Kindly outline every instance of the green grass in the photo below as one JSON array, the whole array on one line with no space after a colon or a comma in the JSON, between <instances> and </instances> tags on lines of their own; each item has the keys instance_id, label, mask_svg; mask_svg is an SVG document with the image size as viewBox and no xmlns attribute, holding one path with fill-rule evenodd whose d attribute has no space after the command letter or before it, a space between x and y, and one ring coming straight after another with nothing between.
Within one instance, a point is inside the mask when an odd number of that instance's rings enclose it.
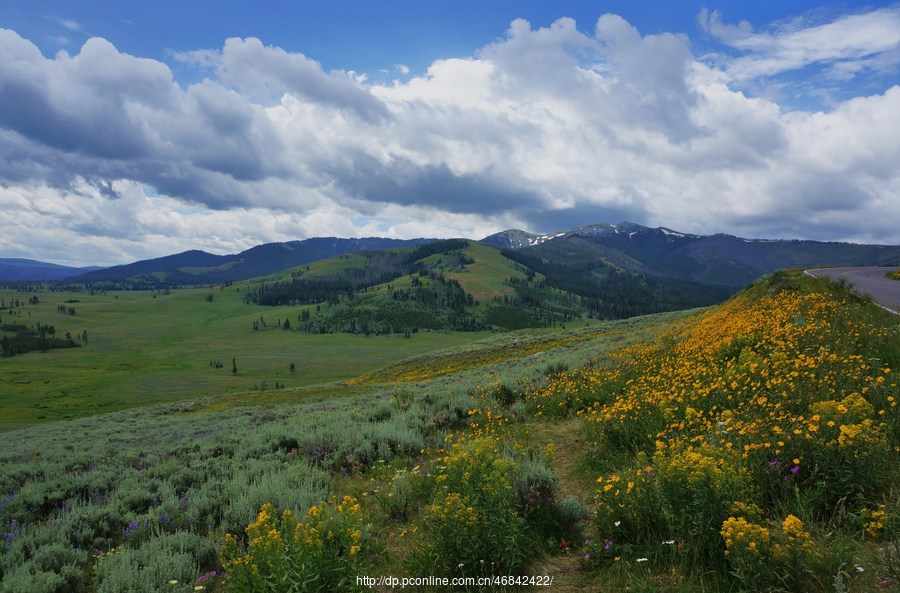
<instances>
[{"instance_id":1,"label":"green grass","mask_svg":"<svg viewBox=\"0 0 900 593\"><path fill-rule=\"evenodd\" d=\"M468 391L487 377L540 377L549 361L586 357L603 349L607 337L582 341L576 354L569 343L554 343L552 331L486 335L469 349L458 340L477 335L431 334L429 343L449 346L435 361L454 359L464 353L489 352L494 357L478 368L442 375L428 385L349 385L335 383L275 390L226 393L187 402L143 406L106 414L97 393L59 402L88 407L71 413L88 416L63 422L46 422L0 433L0 529L10 542L0 559L0 590L50 592L82 588L86 591L151 591L179 579L173 590L189 592L198 575L219 567L210 557L220 547L225 531L241 533L264 501L301 511L330 492L376 495L365 475L383 481L418 455L420 450L440 444L447 430L464 428L472 401ZM56 323L62 332L87 326L91 341L79 353L94 351L95 366L79 370L77 361L68 361L69 382L92 381L95 392L102 379L113 385L129 376L137 389L159 390L166 381L185 388L192 366L174 358L173 351L190 358L192 349L230 336L215 321L243 320L242 340L257 340L263 346L293 333L275 329L253 332L247 323L256 316L218 292L212 304L203 300L208 291L196 290L153 298L150 294L90 295L40 295L42 304L30 308L33 318L55 312L56 299L78 298L77 315ZM176 337L144 321L143 332L124 331L126 318L136 325L147 299L160 315L180 325L179 335L193 344L177 344ZM124 348L101 347L102 338L134 339L134 333L144 333L143 357L168 357L155 368ZM342 337L347 364L358 364L363 351L347 350L346 345L416 344L414 340ZM47 365L48 357L36 355L0 361L6 371L9 363ZM517 357L525 343L542 343L541 356ZM225 381L235 380L228 368L212 371L202 364L199 373L219 373ZM197 327L206 327L206 341L192 336ZM21 394L39 385L33 373ZM210 313L197 322L197 302ZM138 535L123 536L134 522ZM114 399L108 409L125 406Z\"/></svg>"},{"instance_id":2,"label":"green grass","mask_svg":"<svg viewBox=\"0 0 900 593\"><path fill-rule=\"evenodd\" d=\"M0 360L0 429L119 410L144 405L227 394L254 392L265 386L272 389L276 383L291 388L348 381L411 357L476 341L490 334L473 332L417 332L410 336L312 335L280 329L286 318L295 326L300 311L316 309L314 305L294 307L264 307L243 303L242 296L254 283L290 278L290 271L221 288L173 290L169 295L140 290L90 294L40 291L36 293L0 291L0 299L25 301L34 293L41 303L18 308L15 315L2 310L0 320L9 323L56 325L58 338L69 332L76 337L86 331L89 339L80 348L28 354ZM494 249L472 242L464 252L475 261L462 269L446 273L482 302L514 291L503 283L507 278L525 275ZM297 268L305 275L325 275L367 265L365 256L351 253ZM397 288L408 288L411 276L402 276L391 283ZM58 304L76 307L75 317L57 312ZM386 284L372 288L375 293L386 291ZM232 374L232 358L237 363L238 373ZM209 366L213 361L222 363L222 369ZM259 331L252 330L254 322L261 322ZM570 323L570 328L590 322Z\"/></svg>"},{"instance_id":3,"label":"green grass","mask_svg":"<svg viewBox=\"0 0 900 593\"><path fill-rule=\"evenodd\" d=\"M458 281L463 288L477 300L483 302L495 297L514 293L513 289L504 283L509 277L524 278L525 274L518 269L517 264L501 255L499 250L471 241L469 247L464 250L465 255L476 261L466 265L464 271L445 273L446 277Z\"/></svg>"},{"instance_id":4,"label":"green grass","mask_svg":"<svg viewBox=\"0 0 900 593\"><path fill-rule=\"evenodd\" d=\"M521 378L540 380L549 368L563 366L574 368L605 356L607 352L647 339L659 330L693 311L685 311L607 322L592 321L581 326L564 330L539 328L481 336L475 341L461 343L411 356L346 381L323 383L279 390L236 392L206 398L196 409L219 411L242 406L265 406L303 402L324 402L337 398L351 398L373 393L403 391L407 389L461 393L487 381L499 381L514 384Z\"/></svg>"},{"instance_id":5,"label":"green grass","mask_svg":"<svg viewBox=\"0 0 900 593\"><path fill-rule=\"evenodd\" d=\"M271 388L277 382L289 388L347 380L416 354L474 341L487 334L419 332L406 339L398 336L311 335L279 329L278 323L289 317L294 323L301 307L262 307L243 303L235 285L224 289L189 289L156 296L147 291L100 294L38 292L40 303L19 308L20 317L1 312L3 323L54 324L58 335L88 333L88 342L79 348L27 354L0 360L0 415L3 428L119 410L137 406L254 390L265 383ZM74 298L75 317L58 312L56 306ZM26 300L33 293L17 293L0 291L0 298ZM251 324L263 317L268 327L254 332ZM216 370L208 363L218 360L225 366ZM237 363L238 374L232 375L232 358ZM293 362L297 370L292 374L288 368ZM212 293L213 302L204 300Z\"/></svg>"},{"instance_id":6,"label":"green grass","mask_svg":"<svg viewBox=\"0 0 900 593\"><path fill-rule=\"evenodd\" d=\"M353 269L360 269L365 267L367 263L365 255L357 253L340 255L288 270L286 272L289 278L289 272L296 271L300 271L309 276L320 276L331 275L344 270Z\"/></svg>"}]
</instances>

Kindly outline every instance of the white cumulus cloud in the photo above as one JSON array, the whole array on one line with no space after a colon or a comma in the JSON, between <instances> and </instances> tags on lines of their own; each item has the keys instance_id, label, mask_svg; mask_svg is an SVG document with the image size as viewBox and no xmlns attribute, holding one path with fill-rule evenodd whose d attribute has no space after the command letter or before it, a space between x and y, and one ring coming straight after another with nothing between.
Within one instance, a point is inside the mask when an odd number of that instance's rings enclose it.
<instances>
[{"instance_id":1,"label":"white cumulus cloud","mask_svg":"<svg viewBox=\"0 0 900 593\"><path fill-rule=\"evenodd\" d=\"M798 111L752 89L749 80L820 62L832 69L836 82L863 69L892 68L899 34L896 8L836 16L826 23L800 19L771 26L729 25L719 13L701 13L703 29L731 49L732 55L698 56L685 34L644 34L618 15L602 14L587 32L567 17L540 29L521 19L512 22L504 37L463 57L435 61L424 73L389 82L372 82L357 72L325 71L315 59L252 39L224 39L222 48L180 53L175 58L207 76L193 84L180 84L164 62L127 55L102 38L90 38L77 53L44 57L34 44L13 31L0 29L0 206L10 221L0 242L3 254L74 263L111 263L199 248L224 254L264 242L318 236L482 236L510 226L545 232L591 222L631 221L698 233L730 232L750 237L788 237L899 243L895 220L900 219L900 87L836 101L829 111Z\"/></svg>"}]
</instances>

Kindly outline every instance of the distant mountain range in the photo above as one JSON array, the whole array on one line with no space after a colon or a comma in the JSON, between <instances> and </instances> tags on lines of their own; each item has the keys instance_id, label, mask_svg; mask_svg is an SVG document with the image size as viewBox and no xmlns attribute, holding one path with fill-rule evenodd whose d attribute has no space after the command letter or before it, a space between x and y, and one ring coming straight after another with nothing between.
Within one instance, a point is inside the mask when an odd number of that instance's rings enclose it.
<instances>
[{"instance_id":1,"label":"distant mountain range","mask_svg":"<svg viewBox=\"0 0 900 593\"><path fill-rule=\"evenodd\" d=\"M552 240L569 238L577 236L590 238L605 237L620 234L644 232L652 229L633 223L624 222L617 224L609 224L601 223L582 226L567 230L543 235L536 234L516 229L505 230L489 236L481 240L482 243L501 248L519 248L536 246ZM680 234L673 231L667 231L676 234Z\"/></svg>"},{"instance_id":2,"label":"distant mountain range","mask_svg":"<svg viewBox=\"0 0 900 593\"><path fill-rule=\"evenodd\" d=\"M183 285L217 283L242 280L275 273L287 269L344 254L367 250L374 250L430 243L433 239L402 240L385 238L368 238L348 239L329 237L259 245L237 254L217 255L198 250L193 250L158 258L68 275L65 279L74 282L130 281L153 284L157 283Z\"/></svg>"},{"instance_id":3,"label":"distant mountain range","mask_svg":"<svg viewBox=\"0 0 900 593\"><path fill-rule=\"evenodd\" d=\"M664 227L652 228L629 222L616 224L593 224L544 235L513 229L492 234L479 242L497 249L507 258L543 273L553 266L590 271L603 267L651 277L676 279L704 285L735 289L746 285L763 275L782 268L829 266L900 265L900 246L871 245L793 240L754 240L719 234L705 236L682 233ZM384 238L345 239L330 237L260 245L237 254L216 255L197 250L106 268L73 268L24 259L0 259L0 281L47 281L68 280L74 282L124 281L151 284L195 285L237 281L277 273L286 269L349 253L421 245L436 241L432 239L401 240Z\"/></svg>"},{"instance_id":4,"label":"distant mountain range","mask_svg":"<svg viewBox=\"0 0 900 593\"><path fill-rule=\"evenodd\" d=\"M69 267L35 260L18 258L0 258L0 281L58 281L73 276L102 269L96 266L86 267Z\"/></svg>"},{"instance_id":5,"label":"distant mountain range","mask_svg":"<svg viewBox=\"0 0 900 593\"><path fill-rule=\"evenodd\" d=\"M513 259L521 260L526 254L562 264L601 262L617 268L650 275L676 278L708 285L736 288L744 287L761 276L783 268L804 268L826 266L900 265L900 246L871 245L801 240L764 240L746 239L724 234L703 236L678 232L664 227L652 228L628 222L617 224L594 224L545 235L538 235L519 230L508 230L483 238L482 243L507 251L514 250L521 253Z\"/></svg>"}]
</instances>

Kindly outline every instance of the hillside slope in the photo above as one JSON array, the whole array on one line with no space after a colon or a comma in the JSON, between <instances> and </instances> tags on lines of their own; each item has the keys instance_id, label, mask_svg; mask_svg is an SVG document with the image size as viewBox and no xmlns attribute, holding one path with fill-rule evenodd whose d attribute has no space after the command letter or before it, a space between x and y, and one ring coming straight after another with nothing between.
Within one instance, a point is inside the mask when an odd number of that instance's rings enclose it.
<instances>
[{"instance_id":1,"label":"hillside slope","mask_svg":"<svg viewBox=\"0 0 900 593\"><path fill-rule=\"evenodd\" d=\"M576 237L567 242L552 241L541 246L553 259L535 257L528 249L504 250L463 239L446 240L418 247L363 252L291 270L248 285L244 293L246 301L264 305L306 306L292 327L315 333L345 332L356 333L407 333L424 329L464 330L509 329L552 326L590 318L612 319L710 305L726 297L730 291L685 280L665 278L616 266L596 257L596 253L577 244L588 239Z\"/></svg>"}]
</instances>

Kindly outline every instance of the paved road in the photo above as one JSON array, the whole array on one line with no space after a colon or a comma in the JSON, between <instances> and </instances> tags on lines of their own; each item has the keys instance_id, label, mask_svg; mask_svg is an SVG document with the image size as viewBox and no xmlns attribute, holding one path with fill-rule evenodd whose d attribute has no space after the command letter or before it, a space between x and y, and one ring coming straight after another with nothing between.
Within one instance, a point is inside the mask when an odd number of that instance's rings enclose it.
<instances>
[{"instance_id":1,"label":"paved road","mask_svg":"<svg viewBox=\"0 0 900 593\"><path fill-rule=\"evenodd\" d=\"M835 279L843 278L852 283L858 292L871 295L885 308L896 314L900 311L900 281L888 279L884 277L887 272L897 270L897 267L847 267L843 268L831 268L806 270L807 274L817 277L829 276Z\"/></svg>"}]
</instances>

